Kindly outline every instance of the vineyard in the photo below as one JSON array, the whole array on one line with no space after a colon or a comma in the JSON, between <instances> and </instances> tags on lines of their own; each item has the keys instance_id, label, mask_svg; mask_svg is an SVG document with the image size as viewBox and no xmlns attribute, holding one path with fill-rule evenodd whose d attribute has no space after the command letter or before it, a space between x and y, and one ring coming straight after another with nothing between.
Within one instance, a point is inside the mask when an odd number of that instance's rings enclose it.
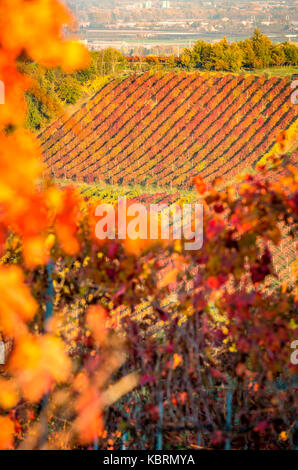
<instances>
[{"instance_id":1,"label":"vineyard","mask_svg":"<svg viewBox=\"0 0 298 470\"><path fill-rule=\"evenodd\" d=\"M56 120L39 136L44 152L44 158L48 172L58 178L67 178L80 181L130 185L135 184L169 186L184 188L191 187L193 177L199 174L208 182L219 176L224 177L225 181L232 181L239 172L253 168L264 154L270 150L280 132L291 127L297 119L297 107L290 101L292 89L288 78L234 75L230 74L148 72L141 75L112 80L103 86L90 101L85 104L73 116Z\"/></svg>"}]
</instances>

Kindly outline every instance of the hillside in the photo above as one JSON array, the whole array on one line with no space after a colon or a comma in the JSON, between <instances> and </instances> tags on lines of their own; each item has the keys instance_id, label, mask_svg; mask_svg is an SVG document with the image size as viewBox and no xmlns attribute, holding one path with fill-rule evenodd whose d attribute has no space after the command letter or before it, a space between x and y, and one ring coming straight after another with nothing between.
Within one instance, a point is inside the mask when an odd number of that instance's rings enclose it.
<instances>
[{"instance_id":1,"label":"hillside","mask_svg":"<svg viewBox=\"0 0 298 470\"><path fill-rule=\"evenodd\" d=\"M199 174L208 181L218 176L229 180L245 169L252 168L273 145L278 134L292 125L297 120L297 107L291 103L290 97L292 92L288 78L234 75L217 73L147 73L112 80L101 88L91 100L70 117L56 121L40 135L47 170L56 177L116 184L156 184L160 186L169 185L188 188L192 185L192 177Z\"/></svg>"}]
</instances>

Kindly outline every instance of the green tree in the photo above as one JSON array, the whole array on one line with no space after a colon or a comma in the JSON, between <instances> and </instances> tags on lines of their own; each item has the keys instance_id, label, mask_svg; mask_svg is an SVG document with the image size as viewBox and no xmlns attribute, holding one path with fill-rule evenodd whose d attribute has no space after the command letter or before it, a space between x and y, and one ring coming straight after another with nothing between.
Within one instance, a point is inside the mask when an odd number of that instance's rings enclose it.
<instances>
[{"instance_id":1,"label":"green tree","mask_svg":"<svg viewBox=\"0 0 298 470\"><path fill-rule=\"evenodd\" d=\"M175 56L173 55L171 55L167 57L166 61L166 65L171 68L174 68L176 65Z\"/></svg>"},{"instance_id":2,"label":"green tree","mask_svg":"<svg viewBox=\"0 0 298 470\"><path fill-rule=\"evenodd\" d=\"M193 65L194 66L198 68L211 68L211 63L212 45L205 42L206 41L198 40L194 45L191 51L191 61ZM185 50L183 54L188 54L187 50Z\"/></svg>"},{"instance_id":3,"label":"green tree","mask_svg":"<svg viewBox=\"0 0 298 470\"><path fill-rule=\"evenodd\" d=\"M90 66L86 69L81 70L76 73L74 75L77 80L82 83L95 79L97 74L96 65L95 59L93 55L91 55L91 62Z\"/></svg>"},{"instance_id":4,"label":"green tree","mask_svg":"<svg viewBox=\"0 0 298 470\"><path fill-rule=\"evenodd\" d=\"M255 59L254 68L262 68L269 67L272 62L271 54L272 48L272 43L268 37L262 34L260 30L256 28L252 37L252 42L253 48L255 55Z\"/></svg>"},{"instance_id":5,"label":"green tree","mask_svg":"<svg viewBox=\"0 0 298 470\"><path fill-rule=\"evenodd\" d=\"M65 76L64 78L59 85L56 90L58 96L61 101L67 104L75 104L78 99L82 96L82 90L79 83L78 82L74 77L70 76Z\"/></svg>"},{"instance_id":6,"label":"green tree","mask_svg":"<svg viewBox=\"0 0 298 470\"><path fill-rule=\"evenodd\" d=\"M26 96L27 106L27 121L26 123L28 128L32 130L40 130L43 124L43 120L40 112L39 111L39 104L38 102L32 94L28 93L26 93L25 98Z\"/></svg>"},{"instance_id":7,"label":"green tree","mask_svg":"<svg viewBox=\"0 0 298 470\"><path fill-rule=\"evenodd\" d=\"M104 50L96 52L94 55L94 62L97 73L103 76L115 73L120 70L127 65L125 58L120 51L112 48L108 48Z\"/></svg>"},{"instance_id":8,"label":"green tree","mask_svg":"<svg viewBox=\"0 0 298 470\"><path fill-rule=\"evenodd\" d=\"M242 51L243 57L243 66L249 68L253 68L255 64L256 58L253 46L253 43L251 39L247 39L245 40L238 43L238 44Z\"/></svg>"},{"instance_id":9,"label":"green tree","mask_svg":"<svg viewBox=\"0 0 298 470\"><path fill-rule=\"evenodd\" d=\"M291 43L286 42L282 44L281 47L285 56L285 65L292 65L297 66L298 64L298 48L295 44L291 44Z\"/></svg>"},{"instance_id":10,"label":"green tree","mask_svg":"<svg viewBox=\"0 0 298 470\"><path fill-rule=\"evenodd\" d=\"M242 49L236 44L238 43L231 43L227 49L225 51L225 56L226 62L228 66L228 70L235 72L239 71L242 67L243 63L243 54Z\"/></svg>"},{"instance_id":11,"label":"green tree","mask_svg":"<svg viewBox=\"0 0 298 470\"><path fill-rule=\"evenodd\" d=\"M280 66L285 64L286 62L286 57L283 48L279 45L273 45L271 51L271 64L276 66Z\"/></svg>"},{"instance_id":12,"label":"green tree","mask_svg":"<svg viewBox=\"0 0 298 470\"><path fill-rule=\"evenodd\" d=\"M243 60L243 53L241 48L235 43L229 44L225 37L225 39L215 44L212 49L211 59L212 63L212 68L216 70L220 70L231 71L235 72L240 70L242 66Z\"/></svg>"},{"instance_id":13,"label":"green tree","mask_svg":"<svg viewBox=\"0 0 298 470\"><path fill-rule=\"evenodd\" d=\"M193 65L192 55L192 51L190 49L186 48L187 49L184 49L180 58L180 64L185 67L189 67Z\"/></svg>"}]
</instances>

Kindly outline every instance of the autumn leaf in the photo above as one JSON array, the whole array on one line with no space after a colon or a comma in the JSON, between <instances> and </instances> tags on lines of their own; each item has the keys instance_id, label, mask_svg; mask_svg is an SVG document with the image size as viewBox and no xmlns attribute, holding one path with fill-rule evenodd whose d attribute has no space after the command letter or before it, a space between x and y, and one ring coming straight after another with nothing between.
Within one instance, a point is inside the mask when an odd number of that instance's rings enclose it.
<instances>
[{"instance_id":1,"label":"autumn leaf","mask_svg":"<svg viewBox=\"0 0 298 470\"><path fill-rule=\"evenodd\" d=\"M176 353L174 353L173 358L172 369L174 370L180 365L183 363L183 359L181 355Z\"/></svg>"},{"instance_id":2,"label":"autumn leaf","mask_svg":"<svg viewBox=\"0 0 298 470\"><path fill-rule=\"evenodd\" d=\"M15 428L14 425L13 421L8 417L2 416L0 416L0 450L7 450L12 449L13 445L13 437Z\"/></svg>"},{"instance_id":3,"label":"autumn leaf","mask_svg":"<svg viewBox=\"0 0 298 470\"><path fill-rule=\"evenodd\" d=\"M199 194L204 194L206 192L207 188L207 186L202 177L198 175L194 178L194 182L196 189Z\"/></svg>"},{"instance_id":4,"label":"autumn leaf","mask_svg":"<svg viewBox=\"0 0 298 470\"><path fill-rule=\"evenodd\" d=\"M14 350L8 365L8 370L17 378L25 398L33 402L38 401L54 384L66 381L69 377L71 365L70 361L64 350L62 342L57 338L48 334L38 337L29 334L19 339Z\"/></svg>"},{"instance_id":5,"label":"autumn leaf","mask_svg":"<svg viewBox=\"0 0 298 470\"><path fill-rule=\"evenodd\" d=\"M20 335L26 332L26 328L25 323L32 320L37 310L37 305L24 281L24 277L20 268L11 266L0 266L0 286L2 294L0 298L0 328L6 335L12 337Z\"/></svg>"},{"instance_id":6,"label":"autumn leaf","mask_svg":"<svg viewBox=\"0 0 298 470\"><path fill-rule=\"evenodd\" d=\"M107 322L107 312L103 307L99 306L91 306L87 313L86 320L86 324L91 330L96 341L98 345L102 345L106 343L107 339L107 328L106 324Z\"/></svg>"},{"instance_id":7,"label":"autumn leaf","mask_svg":"<svg viewBox=\"0 0 298 470\"><path fill-rule=\"evenodd\" d=\"M6 410L15 407L19 399L19 393L16 381L13 379L6 379L0 378L0 407Z\"/></svg>"}]
</instances>

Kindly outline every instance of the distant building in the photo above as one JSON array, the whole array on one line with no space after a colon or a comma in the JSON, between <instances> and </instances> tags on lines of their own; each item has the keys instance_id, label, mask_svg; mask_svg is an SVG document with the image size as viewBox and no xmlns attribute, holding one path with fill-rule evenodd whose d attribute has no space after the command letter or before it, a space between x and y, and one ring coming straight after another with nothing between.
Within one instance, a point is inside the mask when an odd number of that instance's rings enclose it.
<instances>
[{"instance_id":1,"label":"distant building","mask_svg":"<svg viewBox=\"0 0 298 470\"><path fill-rule=\"evenodd\" d=\"M132 9L142 9L143 7L143 3L139 2L138 2L136 3L135 3L132 5L131 6Z\"/></svg>"},{"instance_id":2,"label":"distant building","mask_svg":"<svg viewBox=\"0 0 298 470\"><path fill-rule=\"evenodd\" d=\"M161 2L161 8L168 9L170 8L170 1L165 0Z\"/></svg>"},{"instance_id":3,"label":"distant building","mask_svg":"<svg viewBox=\"0 0 298 470\"><path fill-rule=\"evenodd\" d=\"M86 28L90 26L90 22L88 21L81 21L80 23L79 21L79 26L82 28Z\"/></svg>"},{"instance_id":4,"label":"distant building","mask_svg":"<svg viewBox=\"0 0 298 470\"><path fill-rule=\"evenodd\" d=\"M85 46L88 46L88 40L86 39L79 39L78 42L79 42Z\"/></svg>"},{"instance_id":5,"label":"distant building","mask_svg":"<svg viewBox=\"0 0 298 470\"><path fill-rule=\"evenodd\" d=\"M295 34L288 34L284 36L288 39L288 42L291 42L293 38L294 39L298 36Z\"/></svg>"},{"instance_id":6,"label":"distant building","mask_svg":"<svg viewBox=\"0 0 298 470\"><path fill-rule=\"evenodd\" d=\"M152 2L150 1L146 1L144 4L144 8L147 9L151 9L152 7Z\"/></svg>"}]
</instances>

